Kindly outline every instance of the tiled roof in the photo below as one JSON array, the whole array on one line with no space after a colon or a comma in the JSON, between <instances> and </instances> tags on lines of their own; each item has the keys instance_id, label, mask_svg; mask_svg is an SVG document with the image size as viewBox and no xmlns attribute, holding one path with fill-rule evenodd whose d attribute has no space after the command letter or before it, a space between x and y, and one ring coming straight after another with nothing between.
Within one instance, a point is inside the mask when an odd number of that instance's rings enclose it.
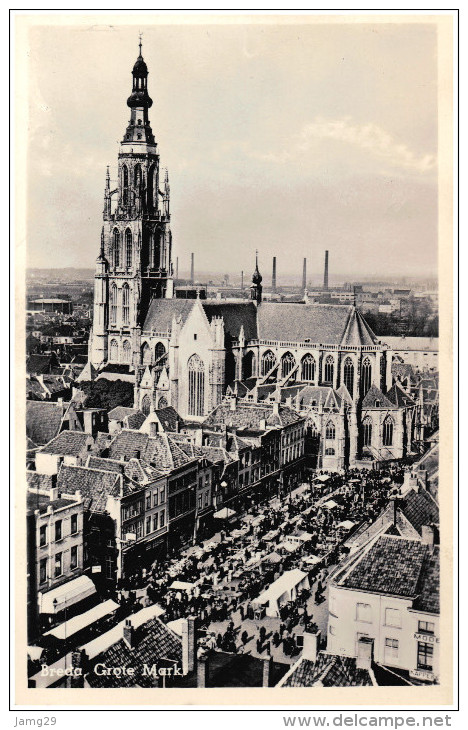
<instances>
[{"instance_id":1,"label":"tiled roof","mask_svg":"<svg viewBox=\"0 0 468 730\"><path fill-rule=\"evenodd\" d=\"M59 497L57 499L51 500L49 496L28 491L27 496L27 510L33 512L37 510L41 513L46 513L50 505L55 511L64 507L69 507L74 504L73 500Z\"/></svg>"},{"instance_id":2,"label":"tiled roof","mask_svg":"<svg viewBox=\"0 0 468 730\"><path fill-rule=\"evenodd\" d=\"M153 299L150 305L144 322L142 326L142 331L153 330L163 333L171 330L173 317L181 317L183 323L185 322L195 303L195 300L175 299Z\"/></svg>"},{"instance_id":3,"label":"tiled roof","mask_svg":"<svg viewBox=\"0 0 468 730\"><path fill-rule=\"evenodd\" d=\"M116 435L109 448L109 457L119 460L123 458L127 459L138 456L150 464L159 469L170 469L179 467L186 463L188 463L189 459L175 442L168 440L167 434L163 433L157 434L153 436L136 431L128 430L123 429L120 433Z\"/></svg>"},{"instance_id":4,"label":"tiled roof","mask_svg":"<svg viewBox=\"0 0 468 730\"><path fill-rule=\"evenodd\" d=\"M128 407L118 406L109 411L108 416L109 420L123 421L124 418L139 412L138 409L130 408Z\"/></svg>"},{"instance_id":5,"label":"tiled roof","mask_svg":"<svg viewBox=\"0 0 468 730\"><path fill-rule=\"evenodd\" d=\"M73 494L78 490L81 492L86 508L93 512L104 512L106 508L107 499L108 495L117 496L120 494L122 482L122 475L111 472L83 467L66 466L62 464L57 477L57 486L61 492L68 494Z\"/></svg>"},{"instance_id":6,"label":"tiled roof","mask_svg":"<svg viewBox=\"0 0 468 730\"><path fill-rule=\"evenodd\" d=\"M53 372L54 368L58 366L58 360L54 354L31 354L26 361L26 371L31 374L43 374Z\"/></svg>"},{"instance_id":7,"label":"tiled roof","mask_svg":"<svg viewBox=\"0 0 468 730\"><path fill-rule=\"evenodd\" d=\"M64 413L64 407L56 403L28 400L26 403L26 434L37 445L42 446L46 444L54 438L59 433L61 426Z\"/></svg>"},{"instance_id":8,"label":"tiled roof","mask_svg":"<svg viewBox=\"0 0 468 730\"><path fill-rule=\"evenodd\" d=\"M306 659L302 659L295 669L287 678L282 687L304 687L321 686L330 687L371 686L373 682L367 670L356 668L356 658L328 654L320 652L315 663Z\"/></svg>"},{"instance_id":9,"label":"tiled roof","mask_svg":"<svg viewBox=\"0 0 468 730\"><path fill-rule=\"evenodd\" d=\"M212 302L202 301L202 305L209 322L214 317L222 317L224 321L225 334L234 340L238 340L241 327L244 329L244 335L246 340L257 339L258 335L257 324L257 308L252 301L234 302Z\"/></svg>"},{"instance_id":10,"label":"tiled roof","mask_svg":"<svg viewBox=\"0 0 468 730\"><path fill-rule=\"evenodd\" d=\"M181 420L176 410L173 407L169 406L168 407L157 409L155 413L165 431L175 432L178 428L178 425Z\"/></svg>"},{"instance_id":11,"label":"tiled roof","mask_svg":"<svg viewBox=\"0 0 468 730\"><path fill-rule=\"evenodd\" d=\"M225 425L228 427L235 427L241 430L260 430L263 419L267 426L286 426L301 420L301 416L287 406L279 405L278 414L275 413L272 405L252 403L241 401L234 402L234 407L231 407L232 401L225 400L217 406L204 422L204 426L214 426Z\"/></svg>"},{"instance_id":12,"label":"tiled roof","mask_svg":"<svg viewBox=\"0 0 468 730\"><path fill-rule=\"evenodd\" d=\"M134 667L136 673L132 676L124 674L120 677L101 675L91 672L87 675L87 680L91 687L95 688L114 687L118 688L139 686L144 688L155 686L151 675L145 676L143 670L145 663L149 667L161 660L165 659L176 660L180 666L182 657L182 643L179 637L173 632L158 618L153 618L135 630L135 644L131 650L123 638L95 658L96 662L102 663L109 667Z\"/></svg>"},{"instance_id":13,"label":"tiled roof","mask_svg":"<svg viewBox=\"0 0 468 730\"><path fill-rule=\"evenodd\" d=\"M89 434L76 431L69 431L67 430L62 432L43 447L40 450L40 452L64 456L79 456L86 447L87 443L91 438Z\"/></svg>"},{"instance_id":14,"label":"tiled roof","mask_svg":"<svg viewBox=\"0 0 468 730\"><path fill-rule=\"evenodd\" d=\"M411 490L400 503L400 507L404 515L415 529L421 534L423 525L439 524L439 508L432 496L425 489L420 489L418 492Z\"/></svg>"},{"instance_id":15,"label":"tiled roof","mask_svg":"<svg viewBox=\"0 0 468 730\"><path fill-rule=\"evenodd\" d=\"M257 309L258 337L264 339L287 341L302 341L306 338L310 339L312 343L331 344L366 345L372 345L376 342L376 338L364 320L361 314L353 307L328 304L272 303L264 302Z\"/></svg>"},{"instance_id":16,"label":"tiled roof","mask_svg":"<svg viewBox=\"0 0 468 730\"><path fill-rule=\"evenodd\" d=\"M362 405L362 409L373 408L385 408L394 409L396 408L395 404L388 399L381 391L381 390L374 385L372 385L363 400ZM376 401L380 401L380 405L376 407Z\"/></svg>"},{"instance_id":17,"label":"tiled roof","mask_svg":"<svg viewBox=\"0 0 468 730\"><path fill-rule=\"evenodd\" d=\"M40 474L34 471L26 471L28 489L35 490L50 490L53 486L53 477L50 475Z\"/></svg>"},{"instance_id":18,"label":"tiled roof","mask_svg":"<svg viewBox=\"0 0 468 730\"><path fill-rule=\"evenodd\" d=\"M127 428L137 430L142 426L146 419L146 416L140 411L137 412L126 417L125 422Z\"/></svg>"},{"instance_id":19,"label":"tiled roof","mask_svg":"<svg viewBox=\"0 0 468 730\"><path fill-rule=\"evenodd\" d=\"M405 392L396 382L391 388L387 391L386 396L391 402L400 407L407 406L415 405L415 402L412 397Z\"/></svg>"},{"instance_id":20,"label":"tiled roof","mask_svg":"<svg viewBox=\"0 0 468 730\"><path fill-rule=\"evenodd\" d=\"M419 595L413 607L418 610L438 614L440 609L439 601L440 587L440 551L438 546L435 546L432 551L428 550L425 563L420 578L418 586L418 591Z\"/></svg>"},{"instance_id":21,"label":"tiled roof","mask_svg":"<svg viewBox=\"0 0 468 730\"><path fill-rule=\"evenodd\" d=\"M339 581L339 585L349 588L410 598L414 598L417 594L417 588L428 547L415 540L408 540L386 535L380 537L369 549L364 551L361 557L357 560L349 571L345 571L343 576Z\"/></svg>"},{"instance_id":22,"label":"tiled roof","mask_svg":"<svg viewBox=\"0 0 468 730\"><path fill-rule=\"evenodd\" d=\"M86 464L87 467L117 473L122 473L122 467L126 477L137 483L145 483L149 480L154 479L161 476L162 472L158 472L154 467L144 464L139 460L133 458L124 462L112 459L90 456Z\"/></svg>"}]
</instances>

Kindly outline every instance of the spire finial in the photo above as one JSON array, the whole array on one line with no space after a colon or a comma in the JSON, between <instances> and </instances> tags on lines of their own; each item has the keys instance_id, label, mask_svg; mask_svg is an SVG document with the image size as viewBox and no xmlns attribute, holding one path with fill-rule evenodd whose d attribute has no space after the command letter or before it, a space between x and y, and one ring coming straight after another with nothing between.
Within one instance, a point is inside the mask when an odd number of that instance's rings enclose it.
<instances>
[{"instance_id":1,"label":"spire finial","mask_svg":"<svg viewBox=\"0 0 468 730\"><path fill-rule=\"evenodd\" d=\"M141 57L142 53L142 34L140 30L139 35L139 54Z\"/></svg>"}]
</instances>

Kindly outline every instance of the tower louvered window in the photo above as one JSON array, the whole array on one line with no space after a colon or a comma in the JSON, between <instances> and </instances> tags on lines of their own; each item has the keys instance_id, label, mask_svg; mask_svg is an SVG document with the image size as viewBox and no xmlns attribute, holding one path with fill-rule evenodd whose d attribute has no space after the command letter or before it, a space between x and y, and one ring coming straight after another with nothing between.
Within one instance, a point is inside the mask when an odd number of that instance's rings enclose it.
<instances>
[{"instance_id":1,"label":"tower louvered window","mask_svg":"<svg viewBox=\"0 0 468 730\"><path fill-rule=\"evenodd\" d=\"M128 228L125 235L126 245L126 267L131 269L133 261L133 248L132 233Z\"/></svg>"},{"instance_id":2,"label":"tower louvered window","mask_svg":"<svg viewBox=\"0 0 468 730\"><path fill-rule=\"evenodd\" d=\"M353 395L354 385L354 366L351 358L347 357L344 363L343 373L344 379L344 384L352 398Z\"/></svg>"},{"instance_id":3,"label":"tower louvered window","mask_svg":"<svg viewBox=\"0 0 468 730\"><path fill-rule=\"evenodd\" d=\"M112 252L112 256L114 268L120 267L120 235L118 230L114 228L113 235Z\"/></svg>"},{"instance_id":4,"label":"tower louvered window","mask_svg":"<svg viewBox=\"0 0 468 730\"><path fill-rule=\"evenodd\" d=\"M204 388L205 382L204 363L198 355L194 354L188 361L188 378L189 382L188 403L188 414L194 416L202 416L204 412Z\"/></svg>"},{"instance_id":5,"label":"tower louvered window","mask_svg":"<svg viewBox=\"0 0 468 730\"><path fill-rule=\"evenodd\" d=\"M111 324L116 324L117 320L117 288L114 282L111 287L110 296L110 320Z\"/></svg>"},{"instance_id":6,"label":"tower louvered window","mask_svg":"<svg viewBox=\"0 0 468 730\"><path fill-rule=\"evenodd\" d=\"M130 320L130 291L129 284L125 283L122 289L122 316L124 324L129 324Z\"/></svg>"},{"instance_id":7,"label":"tower louvered window","mask_svg":"<svg viewBox=\"0 0 468 730\"><path fill-rule=\"evenodd\" d=\"M122 184L123 188L122 195L123 205L127 206L129 201L128 180L128 170L126 165L123 165L122 170Z\"/></svg>"}]
</instances>

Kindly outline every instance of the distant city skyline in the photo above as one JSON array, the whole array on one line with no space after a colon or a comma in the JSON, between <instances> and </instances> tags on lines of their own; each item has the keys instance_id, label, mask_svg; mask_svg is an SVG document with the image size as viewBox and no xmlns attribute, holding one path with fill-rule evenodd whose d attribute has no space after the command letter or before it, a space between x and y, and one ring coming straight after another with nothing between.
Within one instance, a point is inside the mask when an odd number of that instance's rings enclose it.
<instances>
[{"instance_id":1,"label":"distant city skyline","mask_svg":"<svg viewBox=\"0 0 468 730\"><path fill-rule=\"evenodd\" d=\"M149 90L154 102L150 115L163 166L169 167L174 251L182 274L193 250L196 271L243 276L248 285L257 248L265 284L270 284L272 255L277 255L278 279L301 278L302 257L308 257L308 279L321 280L324 249L330 250L330 279L357 280L369 277L435 277L437 270L437 62L436 29L429 24L304 24L290 25L143 26L143 54L149 68ZM131 69L138 52L138 28L102 25L94 28L41 26L30 30L30 118L28 185L28 267L93 267L99 246L106 164L115 180L118 147L128 119L126 100L131 88Z\"/></svg>"}]
</instances>

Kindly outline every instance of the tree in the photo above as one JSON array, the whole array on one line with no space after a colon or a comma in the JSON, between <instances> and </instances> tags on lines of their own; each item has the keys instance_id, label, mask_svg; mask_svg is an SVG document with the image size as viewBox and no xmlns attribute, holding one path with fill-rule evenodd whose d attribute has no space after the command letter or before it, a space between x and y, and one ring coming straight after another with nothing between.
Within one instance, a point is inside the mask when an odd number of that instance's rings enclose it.
<instances>
[{"instance_id":1,"label":"tree","mask_svg":"<svg viewBox=\"0 0 468 730\"><path fill-rule=\"evenodd\" d=\"M102 378L93 382L89 381L80 384L80 388L86 395L86 408L104 408L109 411L118 406L129 407L133 407L134 395L133 384L121 380L111 381Z\"/></svg>"}]
</instances>

